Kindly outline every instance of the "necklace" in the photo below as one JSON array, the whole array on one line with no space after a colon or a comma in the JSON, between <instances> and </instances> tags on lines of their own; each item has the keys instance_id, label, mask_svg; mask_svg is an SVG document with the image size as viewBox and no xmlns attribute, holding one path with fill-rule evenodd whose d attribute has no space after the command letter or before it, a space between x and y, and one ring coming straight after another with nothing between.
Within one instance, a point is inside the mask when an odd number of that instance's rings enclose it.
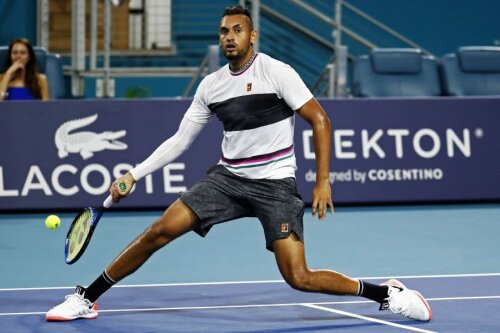
<instances>
[{"instance_id":1,"label":"necklace","mask_svg":"<svg viewBox=\"0 0 500 333\"><path fill-rule=\"evenodd\" d=\"M255 53L254 51L252 55L250 58L243 66L238 69L233 71L233 70L230 69L231 74L234 75L238 75L242 73L252 64L254 60L257 55L256 51Z\"/></svg>"}]
</instances>

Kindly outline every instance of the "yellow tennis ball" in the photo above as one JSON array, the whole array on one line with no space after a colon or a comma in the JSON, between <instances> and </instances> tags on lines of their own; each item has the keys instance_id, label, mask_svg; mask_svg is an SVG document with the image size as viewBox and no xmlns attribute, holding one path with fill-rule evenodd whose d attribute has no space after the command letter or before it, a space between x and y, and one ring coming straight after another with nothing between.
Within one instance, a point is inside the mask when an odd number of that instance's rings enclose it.
<instances>
[{"instance_id":1,"label":"yellow tennis ball","mask_svg":"<svg viewBox=\"0 0 500 333\"><path fill-rule=\"evenodd\" d=\"M45 220L45 226L49 229L54 230L52 229L56 229L60 226L61 222L60 218L56 215L49 215Z\"/></svg>"}]
</instances>

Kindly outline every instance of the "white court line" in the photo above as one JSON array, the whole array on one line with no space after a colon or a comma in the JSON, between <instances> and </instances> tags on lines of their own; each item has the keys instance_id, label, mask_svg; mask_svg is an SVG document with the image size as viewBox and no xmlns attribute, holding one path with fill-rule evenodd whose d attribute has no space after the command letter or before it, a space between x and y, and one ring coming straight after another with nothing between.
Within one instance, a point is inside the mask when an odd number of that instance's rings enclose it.
<instances>
[{"instance_id":1,"label":"white court line","mask_svg":"<svg viewBox=\"0 0 500 333\"><path fill-rule=\"evenodd\" d=\"M450 278L473 277L483 277L500 276L500 273L468 273L466 274L451 274L429 275L411 275L407 276L387 277L361 277L358 279L365 279L369 280L378 279L388 279L392 278L401 279L415 279L438 278Z\"/></svg>"},{"instance_id":2,"label":"white court line","mask_svg":"<svg viewBox=\"0 0 500 333\"><path fill-rule=\"evenodd\" d=\"M170 311L208 310L213 309L238 309L245 308L268 307L278 307L297 306L314 305L318 306L323 305L335 305L358 304L376 303L368 300L362 300L360 301L337 301L333 302L289 303L265 304L254 304L232 305L202 306L172 307L148 308L111 309L103 310L99 309L99 313L113 313L136 312L147 312ZM479 296L439 298L428 298L427 301L445 301L468 300L499 299L500 299L500 295L496 296ZM44 311L42 312L27 312L5 313L0 313L0 317L5 316L38 315L47 313Z\"/></svg>"},{"instance_id":3,"label":"white court line","mask_svg":"<svg viewBox=\"0 0 500 333\"><path fill-rule=\"evenodd\" d=\"M116 285L112 288L123 288L146 287L159 287L182 286L191 286L214 285L227 285L250 284L282 283L286 282L283 280L258 280L254 281L233 281L211 282L176 283L158 284L144 284L122 285ZM438 275L399 276L371 277L359 277L356 279L367 280L376 280L399 279L414 279L447 278L476 277L491 277L500 276L500 273L475 273L471 274L460 274ZM21 288L0 288L0 291L18 291L41 290L55 290L74 289L74 286L68 286L64 287L43 287Z\"/></svg>"},{"instance_id":4,"label":"white court line","mask_svg":"<svg viewBox=\"0 0 500 333\"><path fill-rule=\"evenodd\" d=\"M465 297L454 298L456 297L450 297L434 298L430 298L425 300L435 301L439 301L458 300L474 300L493 299L500 299L500 296L467 296L469 297L463 296Z\"/></svg>"},{"instance_id":5,"label":"white court line","mask_svg":"<svg viewBox=\"0 0 500 333\"><path fill-rule=\"evenodd\" d=\"M123 285L114 285L113 288L124 288L147 287L159 287L192 286L215 285L227 285L250 284L256 284L279 283L285 283L285 280L263 280L261 281L234 281L212 282L204 282L182 283L153 284L145 284ZM69 289L73 289L76 287L72 286L73 287L50 287L28 288L10 288L0 289L0 291L12 291L35 290L52 290Z\"/></svg>"},{"instance_id":6,"label":"white court line","mask_svg":"<svg viewBox=\"0 0 500 333\"><path fill-rule=\"evenodd\" d=\"M282 303L280 304L252 304L238 305L234 305L206 306L200 306L178 307L149 308L118 309L100 310L99 308L98 312L110 313L137 312L147 312L170 311L178 311L201 310L224 309L258 308L259 307L276 307L297 306L301 306L305 303ZM0 313L0 316L27 315L44 314L45 312L22 312L18 313ZM372 301L354 301L350 302L334 302L335 304L362 303L369 303ZM331 302L322 302L314 304L323 304L328 305L333 303Z\"/></svg>"},{"instance_id":7,"label":"white court line","mask_svg":"<svg viewBox=\"0 0 500 333\"><path fill-rule=\"evenodd\" d=\"M437 333L437 332L413 327L411 326L403 325L382 320L374 318L364 316L349 312L338 310L320 306L313 304L302 304L302 306L321 310L338 314L345 316L363 320L377 323L389 326L400 328L407 330L416 332L429 333Z\"/></svg>"}]
</instances>

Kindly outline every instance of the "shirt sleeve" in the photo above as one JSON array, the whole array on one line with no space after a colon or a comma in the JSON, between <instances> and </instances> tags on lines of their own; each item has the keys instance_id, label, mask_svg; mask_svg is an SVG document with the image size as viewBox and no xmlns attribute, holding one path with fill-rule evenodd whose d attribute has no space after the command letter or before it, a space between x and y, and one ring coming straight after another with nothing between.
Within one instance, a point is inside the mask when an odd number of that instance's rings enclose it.
<instances>
[{"instance_id":1,"label":"shirt sleeve","mask_svg":"<svg viewBox=\"0 0 500 333\"><path fill-rule=\"evenodd\" d=\"M186 112L184 117L188 119L193 122L200 124L205 124L209 122L213 115L213 114L208 107L207 99L206 98L207 92L206 90L209 85L207 82L209 79L209 75L202 80L202 81L198 87L192 102L190 106Z\"/></svg>"},{"instance_id":2,"label":"shirt sleeve","mask_svg":"<svg viewBox=\"0 0 500 333\"><path fill-rule=\"evenodd\" d=\"M282 62L272 59L270 59L270 63L266 66L267 70L268 81L273 85L277 92L279 97L283 98L286 103L292 110L296 111L312 98L314 97L298 74L291 66Z\"/></svg>"},{"instance_id":3,"label":"shirt sleeve","mask_svg":"<svg viewBox=\"0 0 500 333\"><path fill-rule=\"evenodd\" d=\"M205 125L194 122L184 117L181 122L178 131L171 137L160 145L149 157L134 168L129 171L137 182L138 181L145 176L157 170L171 162L181 155L185 151L189 148L192 143L199 134Z\"/></svg>"}]
</instances>

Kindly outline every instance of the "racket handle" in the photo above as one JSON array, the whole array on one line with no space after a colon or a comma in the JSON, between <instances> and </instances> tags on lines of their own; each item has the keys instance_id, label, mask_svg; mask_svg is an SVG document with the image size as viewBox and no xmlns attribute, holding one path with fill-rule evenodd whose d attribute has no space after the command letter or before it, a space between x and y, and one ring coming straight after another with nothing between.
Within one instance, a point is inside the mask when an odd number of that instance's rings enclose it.
<instances>
[{"instance_id":1,"label":"racket handle","mask_svg":"<svg viewBox=\"0 0 500 333\"><path fill-rule=\"evenodd\" d=\"M105 200L103 203L103 205L105 208L109 208L112 204L113 203L112 198L112 197L110 194Z\"/></svg>"}]
</instances>

